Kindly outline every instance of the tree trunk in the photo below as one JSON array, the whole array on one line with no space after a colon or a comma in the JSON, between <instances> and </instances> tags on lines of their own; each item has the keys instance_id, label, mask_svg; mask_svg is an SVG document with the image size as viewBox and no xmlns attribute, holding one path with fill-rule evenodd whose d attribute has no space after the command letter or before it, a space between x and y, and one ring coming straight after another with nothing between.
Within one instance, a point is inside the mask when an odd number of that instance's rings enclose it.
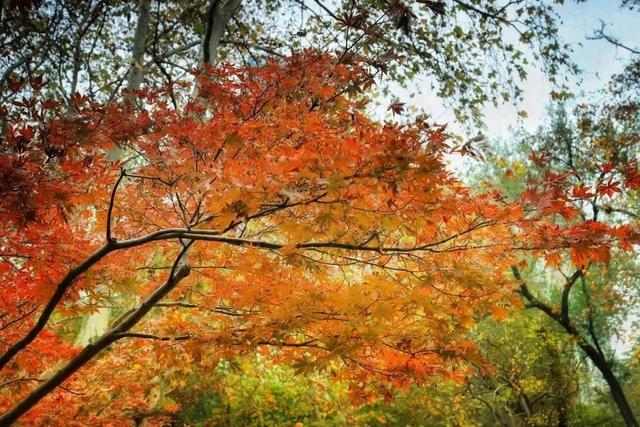
<instances>
[{"instance_id":1,"label":"tree trunk","mask_svg":"<svg viewBox=\"0 0 640 427\"><path fill-rule=\"evenodd\" d=\"M131 61L128 75L127 90L138 90L142 83L144 75L144 56L149 25L151 4L151 0L140 0L137 23L133 44Z\"/></svg>"},{"instance_id":2,"label":"tree trunk","mask_svg":"<svg viewBox=\"0 0 640 427\"><path fill-rule=\"evenodd\" d=\"M604 356L599 353L595 347L587 343L580 344L580 346L601 373L609 386L610 391L622 417L628 427L639 427L638 422L633 412L622 387L609 364L604 357Z\"/></svg>"},{"instance_id":3,"label":"tree trunk","mask_svg":"<svg viewBox=\"0 0 640 427\"><path fill-rule=\"evenodd\" d=\"M558 427L567 427L569 426L568 422L568 418L566 405L564 401L562 401L558 410Z\"/></svg>"},{"instance_id":4,"label":"tree trunk","mask_svg":"<svg viewBox=\"0 0 640 427\"><path fill-rule=\"evenodd\" d=\"M217 58L217 52L222 36L226 30L226 26L240 5L241 0L210 0L207 12L206 32L203 40L201 60L202 65L210 64L215 65Z\"/></svg>"},{"instance_id":5,"label":"tree trunk","mask_svg":"<svg viewBox=\"0 0 640 427\"><path fill-rule=\"evenodd\" d=\"M570 288L565 288L565 292L563 293L562 314L557 313L548 305L534 296L530 291L526 284L523 280L517 267L513 266L512 270L514 277L521 283L518 292L528 303L528 307L540 310L546 314L564 328L567 333L576 339L577 343L602 374L608 385L613 398L625 423L629 427L640 427L621 386L611 367L607 361L603 353L595 346L590 344L575 326L571 322L568 316L568 292ZM580 276L574 274L575 279Z\"/></svg>"},{"instance_id":6,"label":"tree trunk","mask_svg":"<svg viewBox=\"0 0 640 427\"><path fill-rule=\"evenodd\" d=\"M130 66L127 77L127 90L132 91L139 90L143 80L145 71L144 66L144 56L149 25L151 6L151 0L140 0L136 27L131 54L131 59ZM85 346L108 330L112 310L108 307L100 307L97 311L85 317L82 322L80 329L75 341L75 345ZM107 155L107 159L115 162L121 160L123 156L123 150L119 147L114 147Z\"/></svg>"}]
</instances>

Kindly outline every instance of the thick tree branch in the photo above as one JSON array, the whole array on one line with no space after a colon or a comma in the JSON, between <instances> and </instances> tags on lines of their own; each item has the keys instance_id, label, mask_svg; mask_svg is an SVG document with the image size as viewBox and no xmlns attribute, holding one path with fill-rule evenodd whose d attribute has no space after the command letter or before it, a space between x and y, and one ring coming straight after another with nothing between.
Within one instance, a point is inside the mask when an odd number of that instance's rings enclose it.
<instances>
[{"instance_id":1,"label":"thick tree branch","mask_svg":"<svg viewBox=\"0 0 640 427\"><path fill-rule=\"evenodd\" d=\"M140 306L129 314L119 323L104 334L95 342L86 346L80 353L73 358L63 367L36 388L28 395L0 417L0 425L6 426L10 425L16 421L43 398L61 384L68 378L96 356L103 350L119 339L129 336L128 331L134 326L163 298L183 279L188 276L189 270L185 257L190 245L185 245L177 257L166 282L145 299Z\"/></svg>"},{"instance_id":2,"label":"thick tree branch","mask_svg":"<svg viewBox=\"0 0 640 427\"><path fill-rule=\"evenodd\" d=\"M23 338L10 346L4 354L0 358L0 370L2 370L13 357L29 345L42 331L56 308L62 299L67 290L75 281L81 275L115 249L112 244L107 243L92 254L80 264L69 271L60 283L47 303L35 324Z\"/></svg>"},{"instance_id":3,"label":"thick tree branch","mask_svg":"<svg viewBox=\"0 0 640 427\"><path fill-rule=\"evenodd\" d=\"M569 299L571 290L573 286L577 280L582 274L582 270L577 270L572 276L566 279L566 283L563 289L561 301L561 318L562 322L566 324L570 324L569 311Z\"/></svg>"},{"instance_id":4,"label":"thick tree branch","mask_svg":"<svg viewBox=\"0 0 640 427\"><path fill-rule=\"evenodd\" d=\"M523 281L518 268L514 266L512 269L515 278L520 282L520 286L517 292L526 300L528 308L536 308L544 312L550 317L556 321L561 322L560 316L549 306L540 300L535 297L530 291L527 285Z\"/></svg>"}]
</instances>

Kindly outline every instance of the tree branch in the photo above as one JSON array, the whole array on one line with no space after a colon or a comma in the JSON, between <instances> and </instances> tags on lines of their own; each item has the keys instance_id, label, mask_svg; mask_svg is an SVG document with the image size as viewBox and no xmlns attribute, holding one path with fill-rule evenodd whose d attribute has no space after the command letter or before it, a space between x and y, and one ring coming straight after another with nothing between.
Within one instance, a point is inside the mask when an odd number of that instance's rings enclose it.
<instances>
[{"instance_id":1,"label":"tree branch","mask_svg":"<svg viewBox=\"0 0 640 427\"><path fill-rule=\"evenodd\" d=\"M582 270L578 269L570 278L565 279L567 280L563 289L561 301L561 318L562 322L566 324L570 324L569 311L569 300L570 292L573 286L576 281L582 274Z\"/></svg>"},{"instance_id":2,"label":"tree branch","mask_svg":"<svg viewBox=\"0 0 640 427\"><path fill-rule=\"evenodd\" d=\"M512 272L517 281L520 282L520 286L517 292L524 297L528 304L527 306L531 308L536 308L544 312L549 316L555 320L561 323L561 319L559 315L549 306L545 303L535 297L530 291L527 285L524 281L517 266L512 266Z\"/></svg>"},{"instance_id":3,"label":"tree branch","mask_svg":"<svg viewBox=\"0 0 640 427\"><path fill-rule=\"evenodd\" d=\"M266 249L278 250L284 248L284 244L255 240L222 236L220 230L212 230L181 228L174 228L155 231L140 237L122 241L111 240L92 254L80 264L69 271L65 277L59 284L40 315L37 322L29 331L25 337L13 344L9 348L0 358L0 370L2 370L13 357L29 345L42 331L66 292L79 277L109 254L115 251L139 246L156 241L176 239L183 241L201 240L229 244L239 246L251 246ZM491 225L491 222L481 222L461 232L438 241L418 246L409 247L391 246L376 246L338 242L310 242L294 244L295 249L308 249L327 248L384 253L411 253L424 251L438 253L445 251L450 252L474 248L456 247L449 249L437 250L436 247L481 228ZM127 178L132 176L126 173Z\"/></svg>"},{"instance_id":4,"label":"tree branch","mask_svg":"<svg viewBox=\"0 0 640 427\"><path fill-rule=\"evenodd\" d=\"M92 254L76 267L70 270L60 283L47 303L35 324L23 338L10 346L0 358L0 370L2 370L13 357L29 345L40 333L46 325L53 312L62 299L67 290L75 281L81 275L115 249L114 245L107 243Z\"/></svg>"},{"instance_id":5,"label":"tree branch","mask_svg":"<svg viewBox=\"0 0 640 427\"><path fill-rule=\"evenodd\" d=\"M191 336L187 334L175 336L161 336L150 334L145 333L127 332L123 332L114 335L115 340L126 338L135 338L156 340L163 341L182 341L187 340L191 338Z\"/></svg>"},{"instance_id":6,"label":"tree branch","mask_svg":"<svg viewBox=\"0 0 640 427\"><path fill-rule=\"evenodd\" d=\"M166 282L145 299L140 306L128 315L119 323L104 334L95 342L86 346L82 351L48 379L36 388L28 395L0 417L0 425L10 425L16 421L43 398L61 384L68 378L96 356L103 350L119 339L127 336L127 331L137 324L154 306L158 302L174 289L181 280L188 276L189 270L185 257L190 245L186 244L177 256L172 269Z\"/></svg>"},{"instance_id":7,"label":"tree branch","mask_svg":"<svg viewBox=\"0 0 640 427\"><path fill-rule=\"evenodd\" d=\"M606 24L600 19L601 29L595 30L592 36L585 37L590 40L604 40L615 46L626 50L631 53L636 55L640 55L640 49L631 47L621 42L616 38L610 35L605 33Z\"/></svg>"},{"instance_id":8,"label":"tree branch","mask_svg":"<svg viewBox=\"0 0 640 427\"><path fill-rule=\"evenodd\" d=\"M113 243L114 241L111 234L112 228L112 213L115 201L116 195L119 185L123 179L126 175L124 169L121 169L121 172L112 189L108 208L107 212L106 233L106 239L107 243Z\"/></svg>"}]
</instances>

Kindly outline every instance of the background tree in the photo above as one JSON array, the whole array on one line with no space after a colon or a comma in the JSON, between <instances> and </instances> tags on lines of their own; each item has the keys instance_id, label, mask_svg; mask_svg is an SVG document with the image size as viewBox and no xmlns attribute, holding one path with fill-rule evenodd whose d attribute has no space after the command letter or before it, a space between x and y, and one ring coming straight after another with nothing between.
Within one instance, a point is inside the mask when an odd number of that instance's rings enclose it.
<instances>
[{"instance_id":1,"label":"background tree","mask_svg":"<svg viewBox=\"0 0 640 427\"><path fill-rule=\"evenodd\" d=\"M548 127L530 135L518 135L522 142L514 153L495 160L495 174L501 176L502 186L513 196L532 194L542 182L543 191L559 193L562 201L537 201L537 208L556 214L555 224L571 224L578 221L579 227L603 227L607 224L617 226L620 233L632 236L636 231L623 225L629 217L633 218L636 202L637 115L619 115L619 107L605 106L596 110L586 104L579 107L576 115L569 115L563 105L559 104L552 110ZM628 424L634 425L633 411L617 377L624 378L623 370L618 370L615 359L619 354L620 340L629 339L626 334L631 321L637 316L638 284L636 280L637 260L624 251L611 253L608 250L594 255L601 263L592 264L582 259L582 251L575 247L567 252L563 250L541 251L538 255L547 268L534 267L526 274L528 283L519 290L527 306L541 310L565 330L604 376ZM519 280L524 276L516 269L514 273Z\"/></svg>"},{"instance_id":2,"label":"background tree","mask_svg":"<svg viewBox=\"0 0 640 427\"><path fill-rule=\"evenodd\" d=\"M415 76L424 76L441 98L450 103L460 118L480 118L479 107L487 103L500 103L522 96L517 84L526 77L526 67L532 60L541 62L554 81L563 70L571 70L565 45L557 37L558 18L552 6L541 0L504 1L487 4L478 0L462 0L414 2L378 2L366 1L332 2L288 0L248 2L212 0L195 4L191 2L111 1L98 0L86 1L48 0L17 5L11 2L4 4L1 17L3 29L0 87L5 87L9 78L42 75L51 83L46 87L56 98L69 101L75 92L103 101L114 98L123 87L134 89L141 83L153 87L184 79L200 60L215 62L215 57L237 64L257 64L269 57L288 55L306 48L333 51L346 62L355 52L387 71L392 81L408 83ZM4 99L22 95L4 90Z\"/></svg>"}]
</instances>

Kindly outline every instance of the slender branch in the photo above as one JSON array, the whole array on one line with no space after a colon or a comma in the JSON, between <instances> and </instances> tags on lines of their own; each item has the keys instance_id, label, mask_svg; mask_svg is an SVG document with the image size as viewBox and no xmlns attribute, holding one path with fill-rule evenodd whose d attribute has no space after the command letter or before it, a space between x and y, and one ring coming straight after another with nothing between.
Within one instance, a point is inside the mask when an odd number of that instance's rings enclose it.
<instances>
[{"instance_id":1,"label":"slender branch","mask_svg":"<svg viewBox=\"0 0 640 427\"><path fill-rule=\"evenodd\" d=\"M640 219L640 215L629 210L621 208L610 206L612 205L600 205L597 207L601 207L604 211L605 213L610 214L614 212L620 213L636 219Z\"/></svg>"},{"instance_id":2,"label":"slender branch","mask_svg":"<svg viewBox=\"0 0 640 427\"><path fill-rule=\"evenodd\" d=\"M44 382L45 380L40 378L32 377L26 377L24 378L19 378L8 380L0 384L0 389L11 386L13 384L19 383L22 382Z\"/></svg>"},{"instance_id":3,"label":"slender branch","mask_svg":"<svg viewBox=\"0 0 640 427\"><path fill-rule=\"evenodd\" d=\"M613 45L628 51L629 52L636 55L640 55L640 49L631 47L621 42L616 38L610 35L605 33L606 24L600 19L601 29L596 30L592 36L585 37L590 40L604 40Z\"/></svg>"},{"instance_id":4,"label":"slender branch","mask_svg":"<svg viewBox=\"0 0 640 427\"><path fill-rule=\"evenodd\" d=\"M264 340L262 341L258 341L258 345L272 346L281 347L310 347L315 348L324 349L324 347L314 343L318 341L317 339L313 339L308 341L302 342L284 342Z\"/></svg>"},{"instance_id":5,"label":"slender branch","mask_svg":"<svg viewBox=\"0 0 640 427\"><path fill-rule=\"evenodd\" d=\"M4 330L10 327L14 324L21 321L26 318L28 317L36 311L41 306L37 305L30 310L24 313L23 313L18 317L8 322L1 327L0 326L0 331Z\"/></svg>"},{"instance_id":6,"label":"slender branch","mask_svg":"<svg viewBox=\"0 0 640 427\"><path fill-rule=\"evenodd\" d=\"M181 175L171 180L166 180L162 178L158 177L150 176L125 173L126 177L144 180L156 181L160 182L165 185L170 186L170 187L174 185L180 180L182 176Z\"/></svg>"},{"instance_id":7,"label":"slender branch","mask_svg":"<svg viewBox=\"0 0 640 427\"><path fill-rule=\"evenodd\" d=\"M133 338L148 339L162 341L181 341L188 340L192 337L187 334L175 336L160 336L146 333L126 332L114 334L114 338L117 340L125 338Z\"/></svg>"},{"instance_id":8,"label":"slender branch","mask_svg":"<svg viewBox=\"0 0 640 427\"><path fill-rule=\"evenodd\" d=\"M170 50L162 54L157 55L154 59L147 61L144 65L145 68L151 65L158 60L163 61L172 56L182 52L187 51L200 44L200 41L196 40L183 46L176 48Z\"/></svg>"},{"instance_id":9,"label":"slender branch","mask_svg":"<svg viewBox=\"0 0 640 427\"><path fill-rule=\"evenodd\" d=\"M157 307L173 307L192 308L198 308L199 306L195 304L181 301L177 301L173 302L160 302L155 305Z\"/></svg>"},{"instance_id":10,"label":"slender branch","mask_svg":"<svg viewBox=\"0 0 640 427\"><path fill-rule=\"evenodd\" d=\"M314 0L315 3L320 7L330 16L335 20L338 21L341 19L337 16L327 7L320 1L318 0Z\"/></svg>"},{"instance_id":11,"label":"slender branch","mask_svg":"<svg viewBox=\"0 0 640 427\"><path fill-rule=\"evenodd\" d=\"M9 77L14 70L26 63L31 59L28 55L16 61L6 68L4 72L0 78L0 94L5 82Z\"/></svg>"},{"instance_id":12,"label":"slender branch","mask_svg":"<svg viewBox=\"0 0 640 427\"><path fill-rule=\"evenodd\" d=\"M112 189L107 213L106 232L106 241L111 244L114 240L111 233L112 229L112 215L113 209L115 202L116 195L119 185L123 179L126 175L124 169L121 169L121 172L117 180Z\"/></svg>"},{"instance_id":13,"label":"slender branch","mask_svg":"<svg viewBox=\"0 0 640 427\"><path fill-rule=\"evenodd\" d=\"M281 53L268 47L244 42L235 40L222 39L219 44L226 45L231 45L241 47L248 50L252 49L256 49L264 52L278 57L286 57Z\"/></svg>"},{"instance_id":14,"label":"slender branch","mask_svg":"<svg viewBox=\"0 0 640 427\"><path fill-rule=\"evenodd\" d=\"M477 13L486 18L491 19L496 19L505 23L512 25L512 23L505 18L500 16L499 13L503 11L505 8L500 9L497 13L491 13L476 7L460 0L452 0L457 4L463 8Z\"/></svg>"}]
</instances>

